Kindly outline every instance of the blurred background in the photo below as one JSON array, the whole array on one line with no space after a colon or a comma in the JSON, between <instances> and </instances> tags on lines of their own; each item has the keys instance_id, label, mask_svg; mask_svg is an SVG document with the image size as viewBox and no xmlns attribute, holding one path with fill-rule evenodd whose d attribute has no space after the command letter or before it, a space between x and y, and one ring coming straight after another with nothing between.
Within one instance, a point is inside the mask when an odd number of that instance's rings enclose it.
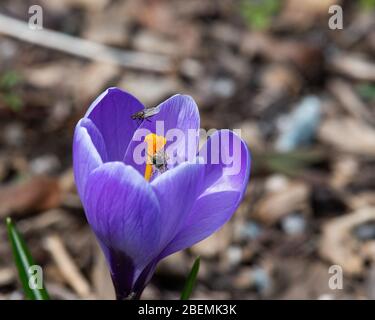
<instances>
[{"instance_id":1,"label":"blurred background","mask_svg":"<svg viewBox=\"0 0 375 320\"><path fill-rule=\"evenodd\" d=\"M9 215L15 220L37 262L43 267L46 286L54 299L112 299L114 295L106 266L85 218L73 181L71 152L72 136L75 124L98 94L110 86L117 86L134 94L147 106L155 105L177 92L191 95L199 105L202 128L238 128L253 153L251 180L245 199L229 223L216 234L188 250L175 254L161 263L153 280L142 297L152 299L177 299L196 255L202 256L201 268L193 299L375 299L375 60L375 1L299 0L241 0L235 1L183 0L68 0L12 1L0 0L0 299L22 299L23 295L7 239L4 218ZM343 8L343 29L330 30L328 8L336 3ZM43 8L43 30L29 30L30 6L36 4ZM334 290L329 287L331 265L337 265L343 270L343 288ZM102 44L84 47L79 38Z\"/></svg>"}]
</instances>

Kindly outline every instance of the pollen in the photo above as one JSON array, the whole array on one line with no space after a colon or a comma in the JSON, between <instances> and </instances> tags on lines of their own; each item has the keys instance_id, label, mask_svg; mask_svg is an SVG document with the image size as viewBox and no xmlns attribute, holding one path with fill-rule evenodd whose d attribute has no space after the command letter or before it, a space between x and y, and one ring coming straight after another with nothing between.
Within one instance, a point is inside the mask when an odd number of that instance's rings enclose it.
<instances>
[{"instance_id":1,"label":"pollen","mask_svg":"<svg viewBox=\"0 0 375 320\"><path fill-rule=\"evenodd\" d=\"M166 142L166 141L165 137L156 135L157 134L151 133L146 136L144 141L147 143L147 151L148 157L144 176L147 181L151 180L152 172L152 157L165 146Z\"/></svg>"}]
</instances>

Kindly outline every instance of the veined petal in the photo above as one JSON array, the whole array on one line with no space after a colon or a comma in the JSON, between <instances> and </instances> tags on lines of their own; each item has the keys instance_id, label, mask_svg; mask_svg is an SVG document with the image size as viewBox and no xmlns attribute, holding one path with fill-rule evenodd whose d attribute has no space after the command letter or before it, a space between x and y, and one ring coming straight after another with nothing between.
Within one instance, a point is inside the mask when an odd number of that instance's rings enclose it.
<instances>
[{"instance_id":1,"label":"veined petal","mask_svg":"<svg viewBox=\"0 0 375 320\"><path fill-rule=\"evenodd\" d=\"M93 121L103 136L106 145L108 156L108 161L122 161L126 150L133 135L138 126L138 122L131 120L131 115L143 109L144 107L142 103L132 95L117 88L109 88L98 97L90 106L85 116Z\"/></svg>"},{"instance_id":2,"label":"veined petal","mask_svg":"<svg viewBox=\"0 0 375 320\"><path fill-rule=\"evenodd\" d=\"M162 229L160 245L161 250L173 239L185 221L193 206L198 196L199 186L202 182L204 171L204 165L198 164L192 164L185 162L177 167L166 172L156 178L151 184L160 204L160 214Z\"/></svg>"},{"instance_id":3,"label":"veined petal","mask_svg":"<svg viewBox=\"0 0 375 320\"><path fill-rule=\"evenodd\" d=\"M134 275L134 281L147 264L154 258L158 248L160 239L160 209L158 201L151 187L136 170L119 162L109 162L99 167L90 174L86 187L84 203L87 218L101 244L107 248L106 256L111 268L112 277L117 272L129 273ZM121 261L125 261L126 268L132 268L132 270L118 270L119 256Z\"/></svg>"},{"instance_id":4,"label":"veined petal","mask_svg":"<svg viewBox=\"0 0 375 320\"><path fill-rule=\"evenodd\" d=\"M176 236L163 251L160 258L162 258L175 252L191 246L209 236L216 231L229 220L239 205L245 192L249 177L250 171L250 155L247 146L239 137L229 130L221 130L212 135L200 152L200 156L206 160L205 169L205 175L199 196L183 225ZM231 155L238 160L229 161ZM219 161L216 160L217 152L219 152ZM239 164L234 162L239 160Z\"/></svg>"},{"instance_id":5,"label":"veined petal","mask_svg":"<svg viewBox=\"0 0 375 320\"><path fill-rule=\"evenodd\" d=\"M250 173L251 159L249 150L245 142L236 134L229 130L226 129L217 131L209 137L208 141L202 147L198 155L206 165L204 184L201 194L205 194L222 191L236 191L241 193L241 198L246 189Z\"/></svg>"},{"instance_id":6,"label":"veined petal","mask_svg":"<svg viewBox=\"0 0 375 320\"><path fill-rule=\"evenodd\" d=\"M84 192L89 173L107 161L107 154L106 149L102 135L90 119L83 118L77 123L74 134L73 141L73 163L75 180L78 192L82 200L84 197Z\"/></svg>"},{"instance_id":7,"label":"veined petal","mask_svg":"<svg viewBox=\"0 0 375 320\"><path fill-rule=\"evenodd\" d=\"M158 258L159 260L171 254L189 247L204 239L212 234L222 227L230 218L236 209L237 208L236 203L238 203L240 199L240 193L235 191L223 191L206 195L197 200L190 214L175 237L162 252Z\"/></svg>"},{"instance_id":8,"label":"veined petal","mask_svg":"<svg viewBox=\"0 0 375 320\"><path fill-rule=\"evenodd\" d=\"M156 133L157 135L166 137L167 141L165 148L169 156L168 167L172 168L179 164L189 159L194 160L198 148L200 121L198 108L195 102L190 96L184 95L174 95L159 105L160 111L153 116L143 121L134 135L125 155L124 162L135 167L143 175L145 168L145 163L139 164L134 160L135 153L134 151L141 142L141 136L147 133Z\"/></svg>"}]
</instances>

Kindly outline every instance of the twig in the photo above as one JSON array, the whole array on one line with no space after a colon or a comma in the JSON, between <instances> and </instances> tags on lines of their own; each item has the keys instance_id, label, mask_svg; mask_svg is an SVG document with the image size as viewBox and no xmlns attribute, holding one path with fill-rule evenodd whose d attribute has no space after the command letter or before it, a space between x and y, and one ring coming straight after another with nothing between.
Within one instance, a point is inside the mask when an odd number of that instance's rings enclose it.
<instances>
[{"instance_id":1,"label":"twig","mask_svg":"<svg viewBox=\"0 0 375 320\"><path fill-rule=\"evenodd\" d=\"M357 95L350 85L343 80L336 79L328 82L328 89L336 98L340 103L346 110L347 112L351 114L358 119L361 120L371 122L369 123L374 124L374 119L372 115L369 111L366 106Z\"/></svg>"},{"instance_id":2,"label":"twig","mask_svg":"<svg viewBox=\"0 0 375 320\"><path fill-rule=\"evenodd\" d=\"M365 60L365 59L357 55L342 54L338 53L340 54L336 54L330 58L330 64L334 70L342 74L357 80L366 81L375 81L375 64L369 60Z\"/></svg>"},{"instance_id":3,"label":"twig","mask_svg":"<svg viewBox=\"0 0 375 320\"><path fill-rule=\"evenodd\" d=\"M165 73L171 71L172 67L171 60L167 57L161 55L131 51L127 51L109 47L105 45L47 29L35 30L31 29L27 23L20 20L16 19L0 14L0 33L31 43L42 46L61 51L84 58L120 65L124 67L149 71Z\"/></svg>"},{"instance_id":4,"label":"twig","mask_svg":"<svg viewBox=\"0 0 375 320\"><path fill-rule=\"evenodd\" d=\"M52 256L53 259L67 282L75 291L80 297L85 298L92 298L91 292L90 285L80 272L73 260L67 251L63 243L59 237L55 235L51 235L53 236L48 236L45 240L45 246Z\"/></svg>"}]
</instances>

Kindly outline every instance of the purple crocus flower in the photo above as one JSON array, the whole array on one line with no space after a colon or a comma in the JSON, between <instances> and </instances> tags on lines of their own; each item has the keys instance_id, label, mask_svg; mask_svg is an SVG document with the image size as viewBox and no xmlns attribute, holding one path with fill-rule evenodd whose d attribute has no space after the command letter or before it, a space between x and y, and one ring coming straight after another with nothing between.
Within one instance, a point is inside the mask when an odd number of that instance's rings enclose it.
<instances>
[{"instance_id":1,"label":"purple crocus flower","mask_svg":"<svg viewBox=\"0 0 375 320\"><path fill-rule=\"evenodd\" d=\"M197 106L191 97L183 95L176 95L161 103L159 112L150 118L142 121L133 120L131 116L145 108L135 97L117 88L109 88L94 101L75 129L73 147L74 174L79 195L82 201L87 218L99 242L108 263L118 299L139 298L144 288L150 280L159 261L169 255L189 247L209 236L216 231L228 221L241 202L248 182L250 170L250 156L247 146L239 137L229 130L215 131L198 153L198 132L201 125ZM196 134L192 144L187 148L184 143L176 143L155 134L157 121L163 121L165 131L178 128L185 136L192 132ZM173 145L177 162L166 165L165 170L157 171L151 157L163 148L168 155L168 147ZM148 161L140 164L133 159L138 145L147 143ZM231 155L240 165L239 170L234 170L223 160ZM144 128L151 132L142 142L135 136ZM229 140L218 149L220 142L224 141L224 135ZM217 152L222 156L216 161L212 161Z\"/></svg>"}]
</instances>

